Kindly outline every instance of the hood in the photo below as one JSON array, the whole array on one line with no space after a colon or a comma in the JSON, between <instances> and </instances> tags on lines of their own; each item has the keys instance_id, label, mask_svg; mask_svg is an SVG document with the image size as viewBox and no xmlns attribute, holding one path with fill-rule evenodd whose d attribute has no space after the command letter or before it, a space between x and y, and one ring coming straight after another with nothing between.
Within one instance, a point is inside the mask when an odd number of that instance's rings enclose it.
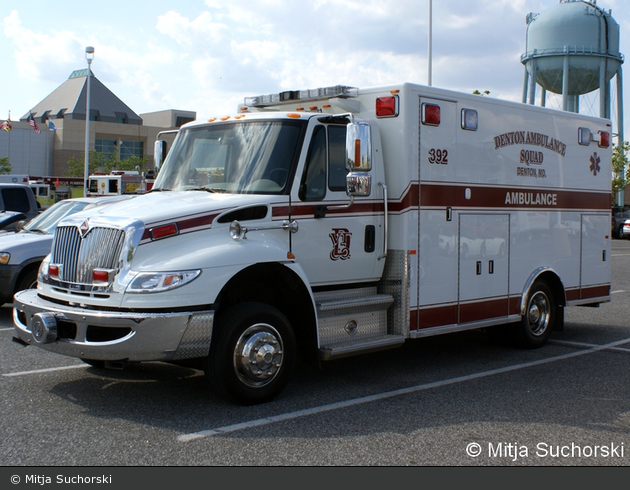
<instances>
[{"instance_id":1,"label":"hood","mask_svg":"<svg viewBox=\"0 0 630 490\"><path fill-rule=\"evenodd\" d=\"M8 252L13 254L16 251L22 252L24 250L29 249L31 254L35 253L33 250L37 250L41 249L42 254L36 253L37 255L47 255L50 251L53 238L53 234L45 234L28 232L22 231L23 232L14 233L0 234L0 252Z\"/></svg>"},{"instance_id":2,"label":"hood","mask_svg":"<svg viewBox=\"0 0 630 490\"><path fill-rule=\"evenodd\" d=\"M289 196L241 194L229 194L211 193L204 191L162 191L160 192L153 192L138 196L131 200L114 203L100 209L98 208L77 213L71 217L75 223L77 218L91 216L123 218L139 220L143 222L145 227L170 221L208 216L214 217L237 208L256 206L269 206L273 202L286 202ZM59 223L64 224L66 218Z\"/></svg>"}]
</instances>

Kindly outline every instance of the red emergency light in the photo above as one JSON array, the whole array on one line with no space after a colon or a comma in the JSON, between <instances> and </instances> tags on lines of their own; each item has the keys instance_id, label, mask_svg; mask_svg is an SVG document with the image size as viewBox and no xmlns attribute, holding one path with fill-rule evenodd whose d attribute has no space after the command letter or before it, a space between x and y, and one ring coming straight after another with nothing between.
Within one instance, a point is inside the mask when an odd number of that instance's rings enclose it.
<instances>
[{"instance_id":1,"label":"red emergency light","mask_svg":"<svg viewBox=\"0 0 630 490\"><path fill-rule=\"evenodd\" d=\"M429 125L438 126L441 121L441 113L440 106L436 104L422 103L422 124Z\"/></svg>"},{"instance_id":2,"label":"red emergency light","mask_svg":"<svg viewBox=\"0 0 630 490\"><path fill-rule=\"evenodd\" d=\"M610 146L610 133L606 131L600 131L599 134L600 136L599 147L603 147L606 148Z\"/></svg>"},{"instance_id":3,"label":"red emergency light","mask_svg":"<svg viewBox=\"0 0 630 490\"><path fill-rule=\"evenodd\" d=\"M398 116L399 108L399 99L397 95L392 96L380 97L376 99L376 117L394 117Z\"/></svg>"}]
</instances>

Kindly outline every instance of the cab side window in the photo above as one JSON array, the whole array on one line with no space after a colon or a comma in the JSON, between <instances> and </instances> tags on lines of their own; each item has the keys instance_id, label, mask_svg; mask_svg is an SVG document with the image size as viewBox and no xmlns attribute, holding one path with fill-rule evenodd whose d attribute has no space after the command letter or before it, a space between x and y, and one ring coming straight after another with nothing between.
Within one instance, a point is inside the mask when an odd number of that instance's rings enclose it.
<instances>
[{"instance_id":1,"label":"cab side window","mask_svg":"<svg viewBox=\"0 0 630 490\"><path fill-rule=\"evenodd\" d=\"M328 184L331 191L346 191L346 178L347 174L346 165L346 151L345 147L346 141L346 126L329 126L328 130L329 150L329 180Z\"/></svg>"},{"instance_id":2,"label":"cab side window","mask_svg":"<svg viewBox=\"0 0 630 490\"><path fill-rule=\"evenodd\" d=\"M346 126L328 126L317 126L314 130L309 149L304 173L302 179L299 196L304 201L322 200L326 195L327 187L332 191L346 191L345 145L346 135Z\"/></svg>"},{"instance_id":3,"label":"cab side window","mask_svg":"<svg viewBox=\"0 0 630 490\"><path fill-rule=\"evenodd\" d=\"M300 199L305 201L320 200L324 198L326 193L326 134L324 126L317 126L314 130L309 149L304 173L301 182L299 195Z\"/></svg>"}]
</instances>

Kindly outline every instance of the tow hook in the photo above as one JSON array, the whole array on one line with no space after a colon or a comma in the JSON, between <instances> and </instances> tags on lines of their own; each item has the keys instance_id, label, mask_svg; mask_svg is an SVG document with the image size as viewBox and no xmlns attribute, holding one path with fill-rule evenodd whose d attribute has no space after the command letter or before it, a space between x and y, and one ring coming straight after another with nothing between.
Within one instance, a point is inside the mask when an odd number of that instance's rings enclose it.
<instances>
[{"instance_id":1,"label":"tow hook","mask_svg":"<svg viewBox=\"0 0 630 490\"><path fill-rule=\"evenodd\" d=\"M40 344L45 344L54 342L57 337L57 323L54 314L49 312L43 312L33 315L30 327L32 335L36 342Z\"/></svg>"}]
</instances>

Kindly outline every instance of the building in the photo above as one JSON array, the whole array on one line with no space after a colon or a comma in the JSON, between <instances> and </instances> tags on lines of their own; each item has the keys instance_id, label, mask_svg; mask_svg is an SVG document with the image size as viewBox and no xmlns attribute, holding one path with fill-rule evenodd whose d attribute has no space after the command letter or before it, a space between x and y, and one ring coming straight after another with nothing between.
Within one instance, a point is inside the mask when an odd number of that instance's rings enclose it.
<instances>
[{"instance_id":1,"label":"building","mask_svg":"<svg viewBox=\"0 0 630 490\"><path fill-rule=\"evenodd\" d=\"M13 129L9 131L0 131L0 157L8 157L13 173L34 176L62 176L68 172L68 160L73 157L83 160L85 151L86 112L87 104L87 69L74 71L66 81L12 125ZM174 129L197 118L195 112L180 110L167 110L138 115L114 94L90 72L90 122L89 149L106 153L114 152L120 160L132 156L148 156L151 161L153 155L153 144L159 131ZM34 122L29 121L32 114Z\"/></svg>"}]
</instances>

